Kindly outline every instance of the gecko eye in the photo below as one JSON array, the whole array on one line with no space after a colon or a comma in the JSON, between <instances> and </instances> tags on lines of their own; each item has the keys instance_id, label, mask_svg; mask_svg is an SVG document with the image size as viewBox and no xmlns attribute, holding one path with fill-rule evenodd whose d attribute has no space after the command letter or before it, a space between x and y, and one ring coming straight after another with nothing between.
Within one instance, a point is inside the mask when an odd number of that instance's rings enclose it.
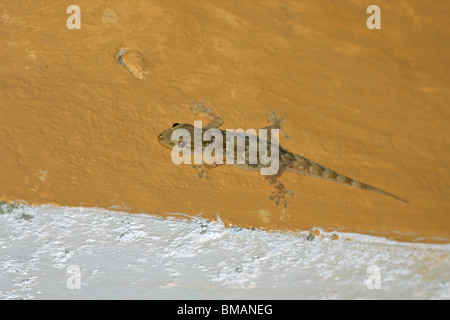
<instances>
[{"instance_id":1,"label":"gecko eye","mask_svg":"<svg viewBox=\"0 0 450 320\"><path fill-rule=\"evenodd\" d=\"M175 123L171 126L174 127L179 125L179 123Z\"/></svg>"}]
</instances>

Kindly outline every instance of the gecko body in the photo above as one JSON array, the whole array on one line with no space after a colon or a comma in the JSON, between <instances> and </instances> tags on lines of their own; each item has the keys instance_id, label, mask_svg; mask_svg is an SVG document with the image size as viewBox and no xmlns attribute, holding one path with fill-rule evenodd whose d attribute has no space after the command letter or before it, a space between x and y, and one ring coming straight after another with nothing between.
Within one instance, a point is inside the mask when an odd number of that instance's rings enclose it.
<instances>
[{"instance_id":1,"label":"gecko body","mask_svg":"<svg viewBox=\"0 0 450 320\"><path fill-rule=\"evenodd\" d=\"M277 206L281 203L286 207L288 206L284 195L294 195L293 191L288 191L285 187L278 179L284 172L289 171L308 176L320 178L356 188L373 192L390 197L403 202L408 203L409 202L386 191L358 181L332 170L298 154L293 153L284 148L277 142L279 167L277 173L270 175L261 175L262 179L273 188L272 195L268 198L275 201ZM190 108L196 115L200 115L210 120L210 122L201 128L202 132L202 136L208 129L216 129L223 135L223 156L228 153L233 155L236 160L239 156L245 161L239 164L235 163L230 165L243 169L254 171L259 171L268 164L263 164L259 159L261 150L258 149L257 163L249 161L250 157L249 143L245 142L245 149L238 150L235 144L232 150L227 150L226 139L234 139L236 135L243 135L247 138L251 138L249 134L243 133L235 133L235 135L230 135L228 131L218 129L223 124L224 120L211 112L211 109L205 108L203 101L199 106L194 101L194 106ZM158 141L164 146L171 149L183 143L187 148L191 148L193 152L195 147L191 144L187 145L182 140L172 141L172 133L178 129L183 129L188 131L193 138L194 134L194 126L190 124L184 124L174 123L172 127L162 132L158 137ZM269 131L273 129L278 129L286 136L280 124L284 117L277 118L276 113L267 114L270 125L263 128ZM203 163L199 165L193 165L194 169L199 169L199 177L205 176L209 180L208 170L226 163L225 158L222 164L215 163L209 164ZM202 141L201 147L203 152L214 140L209 141ZM265 145L271 146L271 139L269 134ZM257 136L258 143L261 138Z\"/></svg>"}]
</instances>

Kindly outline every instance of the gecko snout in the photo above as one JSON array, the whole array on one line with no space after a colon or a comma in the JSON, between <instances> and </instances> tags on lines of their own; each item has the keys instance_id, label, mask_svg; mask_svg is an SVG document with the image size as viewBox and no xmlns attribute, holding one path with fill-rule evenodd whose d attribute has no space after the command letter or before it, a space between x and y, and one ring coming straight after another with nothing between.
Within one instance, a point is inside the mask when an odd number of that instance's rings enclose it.
<instances>
[{"instance_id":1,"label":"gecko snout","mask_svg":"<svg viewBox=\"0 0 450 320\"><path fill-rule=\"evenodd\" d=\"M158 142L162 145L166 147L170 147L170 145L169 145L164 137L165 136L164 133L166 132L163 132L159 134L158 137Z\"/></svg>"}]
</instances>

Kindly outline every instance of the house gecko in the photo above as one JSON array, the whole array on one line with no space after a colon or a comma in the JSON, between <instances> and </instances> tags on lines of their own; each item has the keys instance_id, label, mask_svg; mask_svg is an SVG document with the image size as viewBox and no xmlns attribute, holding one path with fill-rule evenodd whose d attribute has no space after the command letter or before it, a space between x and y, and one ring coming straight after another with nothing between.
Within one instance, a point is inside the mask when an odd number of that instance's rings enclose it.
<instances>
[{"instance_id":1,"label":"house gecko","mask_svg":"<svg viewBox=\"0 0 450 320\"><path fill-rule=\"evenodd\" d=\"M279 151L278 155L279 166L278 170L275 174L269 175L261 175L262 179L273 188L272 195L268 198L274 201L277 207L281 202L287 209L286 195L294 196L294 192L286 190L285 186L278 180L283 173L289 171L305 175L319 178L353 187L359 189L370 191L396 199L405 203L409 203L408 201L381 189L369 185L355 180L326 167L298 154L293 153L279 145ZM213 113L211 108L205 108L203 101L199 106L194 101L194 105L190 108L196 115L200 115L211 121L202 127L202 134L209 129L217 129L221 131L224 137L223 141L226 141L225 135L227 131L218 129L224 122L223 118L218 116ZM190 124L184 124L174 123L172 127L162 132L158 137L158 141L165 147L172 149L182 143L182 140L178 140L172 141L172 133L178 129L183 129L188 130L192 138L194 135L194 126ZM270 125L263 128L269 130L278 129L287 137L280 125L284 117L277 117L276 112L271 113L266 113L267 118ZM245 163L241 164L229 164L243 169L255 171L259 171L263 165L259 161L255 164L249 163L248 150L248 145L246 142L245 149ZM208 170L221 165L216 163L210 164L203 163L199 165L193 165L193 168L199 169L199 177L209 179ZM202 150L204 150L213 141L202 141ZM231 152L237 155L236 145ZM271 142L268 141L269 147ZM226 148L225 142L223 147ZM193 150L193 146L189 146Z\"/></svg>"}]
</instances>

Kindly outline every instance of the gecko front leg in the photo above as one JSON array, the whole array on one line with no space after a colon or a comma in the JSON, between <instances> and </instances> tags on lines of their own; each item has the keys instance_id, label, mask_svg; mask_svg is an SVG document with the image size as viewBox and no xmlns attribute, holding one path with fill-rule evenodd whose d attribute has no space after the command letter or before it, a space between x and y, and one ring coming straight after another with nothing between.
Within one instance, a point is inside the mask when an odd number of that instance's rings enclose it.
<instances>
[{"instance_id":1,"label":"gecko front leg","mask_svg":"<svg viewBox=\"0 0 450 320\"><path fill-rule=\"evenodd\" d=\"M202 178L204 175L207 181L209 178L208 170L219 166L223 164L209 164L203 163L201 164L194 164L193 163L192 168L199 170L198 175L199 178Z\"/></svg>"},{"instance_id":2,"label":"gecko front leg","mask_svg":"<svg viewBox=\"0 0 450 320\"><path fill-rule=\"evenodd\" d=\"M286 194L291 196L295 194L294 192L287 190L286 189L284 185L279 181L277 179L284 172L281 170L275 175L271 175L267 176L263 175L262 178L269 185L275 189L272 191L272 195L268 198L275 201L275 205L278 206L280 202L281 200L281 202L286 209L287 207L287 203L285 197Z\"/></svg>"},{"instance_id":3,"label":"gecko front leg","mask_svg":"<svg viewBox=\"0 0 450 320\"><path fill-rule=\"evenodd\" d=\"M204 101L202 101L199 106L194 100L193 102L193 106L189 109L194 112L194 114L203 116L204 117L210 120L210 122L203 127L203 128L207 129L218 128L224 123L224 119L212 113L212 108L205 108Z\"/></svg>"},{"instance_id":4,"label":"gecko front leg","mask_svg":"<svg viewBox=\"0 0 450 320\"><path fill-rule=\"evenodd\" d=\"M212 113L212 108L206 108L203 101L198 105L194 99L193 106L189 108L194 114L203 116L211 121L202 128L206 129L217 129L224 123L224 119ZM203 163L201 164L196 164L192 165L192 168L200 170L198 174L199 178L205 177L208 181L209 179L208 170L217 167L223 164L214 164L216 163L210 164Z\"/></svg>"}]
</instances>

